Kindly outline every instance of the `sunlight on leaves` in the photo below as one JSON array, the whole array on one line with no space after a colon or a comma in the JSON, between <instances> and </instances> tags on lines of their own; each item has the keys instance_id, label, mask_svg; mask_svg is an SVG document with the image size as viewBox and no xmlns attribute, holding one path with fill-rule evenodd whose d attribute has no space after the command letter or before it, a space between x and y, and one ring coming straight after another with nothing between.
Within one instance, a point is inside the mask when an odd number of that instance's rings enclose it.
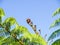
<instances>
[{"instance_id":1,"label":"sunlight on leaves","mask_svg":"<svg viewBox=\"0 0 60 45\"><path fill-rule=\"evenodd\" d=\"M1 8L0 9L0 17L5 16L4 10Z\"/></svg>"}]
</instances>

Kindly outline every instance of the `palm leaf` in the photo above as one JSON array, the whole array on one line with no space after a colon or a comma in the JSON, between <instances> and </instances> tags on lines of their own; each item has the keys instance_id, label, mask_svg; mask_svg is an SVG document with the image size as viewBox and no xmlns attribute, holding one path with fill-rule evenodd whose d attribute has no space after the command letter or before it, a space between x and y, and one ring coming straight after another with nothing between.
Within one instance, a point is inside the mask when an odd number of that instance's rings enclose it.
<instances>
[{"instance_id":1,"label":"palm leaf","mask_svg":"<svg viewBox=\"0 0 60 45\"><path fill-rule=\"evenodd\" d=\"M57 37L60 36L60 29L57 30L51 34L51 35L48 39L48 41Z\"/></svg>"},{"instance_id":2,"label":"palm leaf","mask_svg":"<svg viewBox=\"0 0 60 45\"><path fill-rule=\"evenodd\" d=\"M55 16L58 14L60 14L60 8L58 8L53 14L52 16L54 17Z\"/></svg>"},{"instance_id":3,"label":"palm leaf","mask_svg":"<svg viewBox=\"0 0 60 45\"><path fill-rule=\"evenodd\" d=\"M56 41L51 44L53 45L60 45L60 39L56 40Z\"/></svg>"},{"instance_id":4,"label":"palm leaf","mask_svg":"<svg viewBox=\"0 0 60 45\"><path fill-rule=\"evenodd\" d=\"M1 8L0 9L0 17L5 16L4 10Z\"/></svg>"},{"instance_id":5,"label":"palm leaf","mask_svg":"<svg viewBox=\"0 0 60 45\"><path fill-rule=\"evenodd\" d=\"M60 18L59 18L53 22L50 27L51 28L59 25L60 23Z\"/></svg>"}]
</instances>

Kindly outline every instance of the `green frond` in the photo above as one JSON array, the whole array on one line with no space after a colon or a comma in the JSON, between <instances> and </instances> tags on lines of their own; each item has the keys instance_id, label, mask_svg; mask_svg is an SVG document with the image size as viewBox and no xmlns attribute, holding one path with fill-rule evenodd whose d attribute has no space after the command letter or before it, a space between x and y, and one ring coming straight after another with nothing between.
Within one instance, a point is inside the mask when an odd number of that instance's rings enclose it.
<instances>
[{"instance_id":1,"label":"green frond","mask_svg":"<svg viewBox=\"0 0 60 45\"><path fill-rule=\"evenodd\" d=\"M18 41L14 40L16 39L11 35L16 34L15 36L17 36L16 38L18 39L21 39L23 41L21 38L21 37L27 39L29 39L30 42L28 43L29 44L25 43L25 45L36 45L38 44L41 45L47 45L47 43L43 38L43 37L36 34L31 34L26 27L20 25L19 27L19 25L16 21L15 18L11 17L8 18L2 23L2 15L3 17L5 14L2 8L0 8L0 23L1 25L1 22L3 27L5 31L1 31L0 32L0 33L4 32L5 36L6 34L5 35L6 31L8 32L7 35L9 32L9 36L7 37L1 37L0 35L0 45L20 45L20 43ZM15 24L16 24L15 26L17 26L12 30L10 31L11 28L10 27ZM17 37L19 36L17 35L23 35L19 38ZM32 44L33 43L34 43L36 44ZM29 43L31 43L31 44L30 44Z\"/></svg>"},{"instance_id":2,"label":"green frond","mask_svg":"<svg viewBox=\"0 0 60 45\"><path fill-rule=\"evenodd\" d=\"M42 38L44 37L34 34L32 34L32 41L38 43L39 43L43 45L47 45L47 42Z\"/></svg>"},{"instance_id":3,"label":"green frond","mask_svg":"<svg viewBox=\"0 0 60 45\"><path fill-rule=\"evenodd\" d=\"M60 14L60 8L59 8L53 13L52 17L57 16L55 15Z\"/></svg>"},{"instance_id":4,"label":"green frond","mask_svg":"<svg viewBox=\"0 0 60 45\"><path fill-rule=\"evenodd\" d=\"M23 33L23 37L29 39L31 39L29 40L37 43L41 43L43 45L47 45L46 41L40 36L35 34L31 34L28 30L28 29L22 26L20 26L21 33L22 31Z\"/></svg>"},{"instance_id":5,"label":"green frond","mask_svg":"<svg viewBox=\"0 0 60 45\"><path fill-rule=\"evenodd\" d=\"M43 45L47 45L47 42L43 39L44 38L35 34L33 34L25 33L23 36L23 38L31 40L29 41L32 42Z\"/></svg>"},{"instance_id":6,"label":"green frond","mask_svg":"<svg viewBox=\"0 0 60 45\"><path fill-rule=\"evenodd\" d=\"M20 31L23 35L24 38L31 38L31 34L26 27L22 26L19 26Z\"/></svg>"},{"instance_id":7,"label":"green frond","mask_svg":"<svg viewBox=\"0 0 60 45\"><path fill-rule=\"evenodd\" d=\"M1 8L0 9L0 17L5 16L4 10Z\"/></svg>"},{"instance_id":8,"label":"green frond","mask_svg":"<svg viewBox=\"0 0 60 45\"><path fill-rule=\"evenodd\" d=\"M55 31L54 31L48 39L48 41L57 37L60 36L60 29L59 29Z\"/></svg>"},{"instance_id":9,"label":"green frond","mask_svg":"<svg viewBox=\"0 0 60 45\"><path fill-rule=\"evenodd\" d=\"M28 29L26 27L22 26L20 26L16 24L16 27L11 31L13 32L20 33L24 33L28 32Z\"/></svg>"},{"instance_id":10,"label":"green frond","mask_svg":"<svg viewBox=\"0 0 60 45\"><path fill-rule=\"evenodd\" d=\"M7 37L7 38L3 40L1 45L13 45L20 44L11 37Z\"/></svg>"},{"instance_id":11,"label":"green frond","mask_svg":"<svg viewBox=\"0 0 60 45\"><path fill-rule=\"evenodd\" d=\"M0 42L6 37L0 36Z\"/></svg>"},{"instance_id":12,"label":"green frond","mask_svg":"<svg viewBox=\"0 0 60 45\"><path fill-rule=\"evenodd\" d=\"M2 44L5 39L8 39L6 37L0 36L0 45Z\"/></svg>"},{"instance_id":13,"label":"green frond","mask_svg":"<svg viewBox=\"0 0 60 45\"><path fill-rule=\"evenodd\" d=\"M53 45L60 45L60 39L58 39L51 44Z\"/></svg>"},{"instance_id":14,"label":"green frond","mask_svg":"<svg viewBox=\"0 0 60 45\"><path fill-rule=\"evenodd\" d=\"M57 26L60 24L60 18L56 20L51 24L50 28Z\"/></svg>"},{"instance_id":15,"label":"green frond","mask_svg":"<svg viewBox=\"0 0 60 45\"><path fill-rule=\"evenodd\" d=\"M32 38L30 33L28 32L24 33L23 32L23 37L27 39L30 39L30 42Z\"/></svg>"},{"instance_id":16,"label":"green frond","mask_svg":"<svg viewBox=\"0 0 60 45\"><path fill-rule=\"evenodd\" d=\"M23 26L19 26L20 31L24 33L29 31L28 30L27 28Z\"/></svg>"},{"instance_id":17,"label":"green frond","mask_svg":"<svg viewBox=\"0 0 60 45\"><path fill-rule=\"evenodd\" d=\"M20 31L22 33L19 33L23 35L21 36L26 39L29 39L31 42L35 42L39 44L39 43L43 45L47 45L46 41L40 36L39 36L35 34L31 34L26 27L22 26L18 26L17 24L16 30L15 28L14 32Z\"/></svg>"},{"instance_id":18,"label":"green frond","mask_svg":"<svg viewBox=\"0 0 60 45\"><path fill-rule=\"evenodd\" d=\"M15 24L16 22L15 18L11 17L7 18L3 23L5 24L9 22L11 25Z\"/></svg>"},{"instance_id":19,"label":"green frond","mask_svg":"<svg viewBox=\"0 0 60 45\"><path fill-rule=\"evenodd\" d=\"M27 33L26 34L25 33L23 37L26 39L29 39L31 41L29 42L34 42L38 44L47 45L47 42L43 39L44 38L35 34L31 34Z\"/></svg>"}]
</instances>

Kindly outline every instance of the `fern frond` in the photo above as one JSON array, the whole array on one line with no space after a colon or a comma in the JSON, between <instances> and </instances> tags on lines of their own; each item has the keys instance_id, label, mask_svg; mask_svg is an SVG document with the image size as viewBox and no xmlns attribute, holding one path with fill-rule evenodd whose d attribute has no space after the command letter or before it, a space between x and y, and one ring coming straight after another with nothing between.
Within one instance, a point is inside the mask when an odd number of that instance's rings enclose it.
<instances>
[{"instance_id":1,"label":"fern frond","mask_svg":"<svg viewBox=\"0 0 60 45\"><path fill-rule=\"evenodd\" d=\"M50 28L60 25L60 18L59 18L53 22L50 27Z\"/></svg>"},{"instance_id":2,"label":"fern frond","mask_svg":"<svg viewBox=\"0 0 60 45\"><path fill-rule=\"evenodd\" d=\"M57 37L60 36L60 29L59 29L55 31L54 31L48 39L48 41Z\"/></svg>"},{"instance_id":3,"label":"fern frond","mask_svg":"<svg viewBox=\"0 0 60 45\"><path fill-rule=\"evenodd\" d=\"M59 8L53 13L52 17L57 16L55 15L60 14L60 8Z\"/></svg>"},{"instance_id":4,"label":"fern frond","mask_svg":"<svg viewBox=\"0 0 60 45\"><path fill-rule=\"evenodd\" d=\"M60 45L60 39L58 39L51 44L53 45Z\"/></svg>"},{"instance_id":5,"label":"fern frond","mask_svg":"<svg viewBox=\"0 0 60 45\"><path fill-rule=\"evenodd\" d=\"M8 23L8 22L12 25L16 23L16 22L15 18L11 17L7 18L3 23L4 24Z\"/></svg>"}]
</instances>

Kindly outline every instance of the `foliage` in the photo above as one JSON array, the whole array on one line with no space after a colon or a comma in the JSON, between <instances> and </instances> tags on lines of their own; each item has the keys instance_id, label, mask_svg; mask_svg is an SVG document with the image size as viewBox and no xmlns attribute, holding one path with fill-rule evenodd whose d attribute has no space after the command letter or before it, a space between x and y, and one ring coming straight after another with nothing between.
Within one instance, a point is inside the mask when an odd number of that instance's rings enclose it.
<instances>
[{"instance_id":1,"label":"foliage","mask_svg":"<svg viewBox=\"0 0 60 45\"><path fill-rule=\"evenodd\" d=\"M56 9L52 16L53 17L57 15L58 14L60 14L60 8Z\"/></svg>"},{"instance_id":2,"label":"foliage","mask_svg":"<svg viewBox=\"0 0 60 45\"><path fill-rule=\"evenodd\" d=\"M51 44L53 45L60 45L60 39L58 39L53 43Z\"/></svg>"},{"instance_id":3,"label":"foliage","mask_svg":"<svg viewBox=\"0 0 60 45\"><path fill-rule=\"evenodd\" d=\"M51 28L57 26L59 26L60 22L60 18L59 18L53 22L50 27Z\"/></svg>"},{"instance_id":4,"label":"foliage","mask_svg":"<svg viewBox=\"0 0 60 45\"><path fill-rule=\"evenodd\" d=\"M44 38L40 36L42 35L34 34L30 33L26 27L22 26L17 23L15 18L11 17L7 18L3 23L2 20L2 16L6 15L5 14L3 9L1 7L0 10L0 45L47 45L46 41L43 39ZM12 26L15 25L15 26L11 31L11 26Z\"/></svg>"},{"instance_id":5,"label":"foliage","mask_svg":"<svg viewBox=\"0 0 60 45\"><path fill-rule=\"evenodd\" d=\"M60 29L56 29L58 30L54 31L48 39L48 41L53 40L55 38L60 36ZM51 28L55 27L59 25L60 27L60 18L56 19L51 25L50 28ZM58 14L60 14L60 8L59 8L53 13L53 17L57 15ZM60 44L60 39L57 39L56 41L51 44L54 45L60 45L59 42Z\"/></svg>"},{"instance_id":6,"label":"foliage","mask_svg":"<svg viewBox=\"0 0 60 45\"><path fill-rule=\"evenodd\" d=\"M57 29L59 30L54 31L49 38L48 41L57 37L60 36L60 29Z\"/></svg>"},{"instance_id":7,"label":"foliage","mask_svg":"<svg viewBox=\"0 0 60 45\"><path fill-rule=\"evenodd\" d=\"M1 8L0 9L0 17L5 16L4 10Z\"/></svg>"}]
</instances>

